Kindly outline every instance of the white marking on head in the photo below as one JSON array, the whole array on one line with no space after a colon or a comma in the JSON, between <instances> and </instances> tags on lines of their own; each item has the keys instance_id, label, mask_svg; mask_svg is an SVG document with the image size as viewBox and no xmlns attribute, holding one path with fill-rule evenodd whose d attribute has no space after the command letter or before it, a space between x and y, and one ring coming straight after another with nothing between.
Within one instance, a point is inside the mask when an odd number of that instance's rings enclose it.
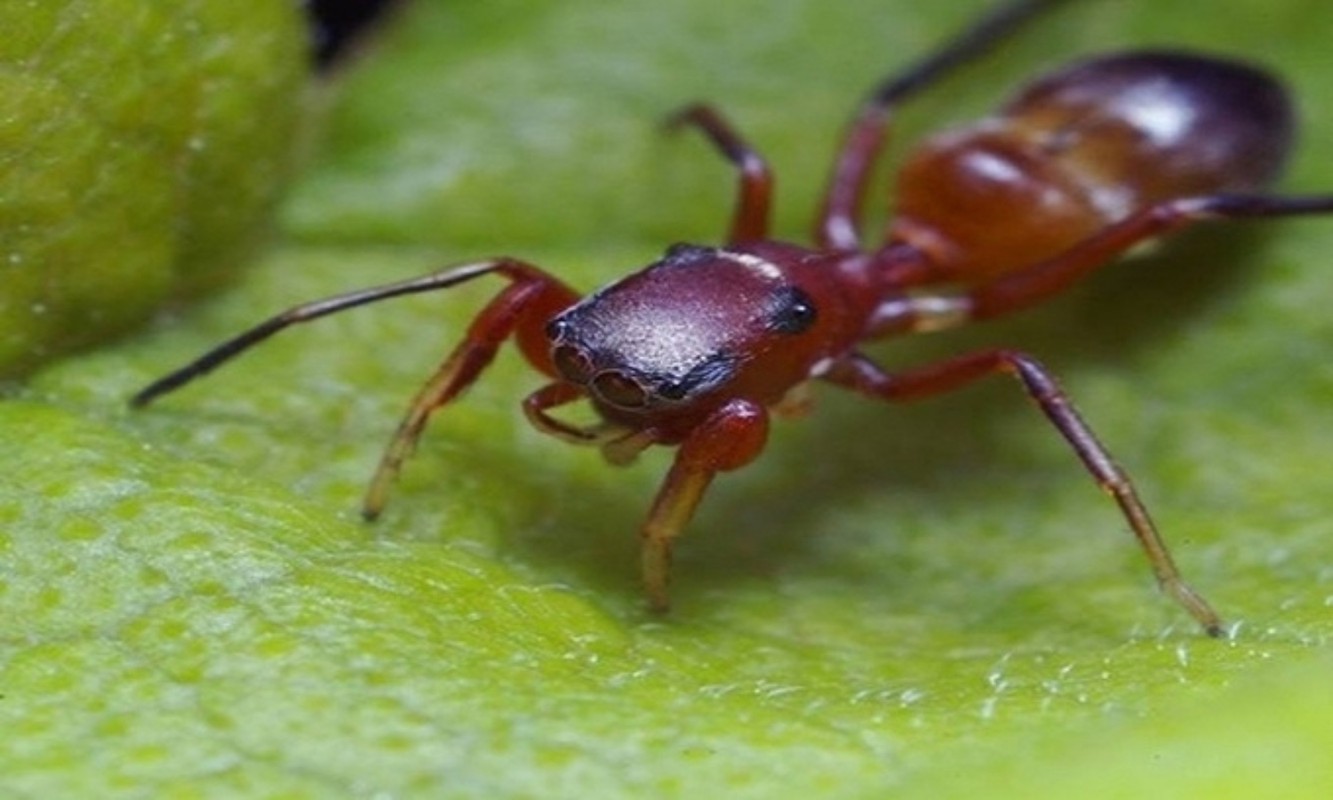
<instances>
[{"instance_id":1,"label":"white marking on head","mask_svg":"<svg viewBox=\"0 0 1333 800\"><path fill-rule=\"evenodd\" d=\"M751 270L762 277L772 282L785 282L783 271L776 264L752 254L739 252L723 249L716 250L718 256L730 261L741 265Z\"/></svg>"}]
</instances>

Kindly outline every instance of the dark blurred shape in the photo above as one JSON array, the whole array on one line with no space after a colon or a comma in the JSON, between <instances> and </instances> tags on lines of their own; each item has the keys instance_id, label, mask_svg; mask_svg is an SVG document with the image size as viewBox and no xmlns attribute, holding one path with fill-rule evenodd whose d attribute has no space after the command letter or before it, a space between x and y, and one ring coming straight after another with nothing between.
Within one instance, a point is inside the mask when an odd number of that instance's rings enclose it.
<instances>
[{"instance_id":1,"label":"dark blurred shape","mask_svg":"<svg viewBox=\"0 0 1333 800\"><path fill-rule=\"evenodd\" d=\"M304 4L312 22L314 53L319 66L326 66L332 63L384 12L402 0L305 0Z\"/></svg>"}]
</instances>

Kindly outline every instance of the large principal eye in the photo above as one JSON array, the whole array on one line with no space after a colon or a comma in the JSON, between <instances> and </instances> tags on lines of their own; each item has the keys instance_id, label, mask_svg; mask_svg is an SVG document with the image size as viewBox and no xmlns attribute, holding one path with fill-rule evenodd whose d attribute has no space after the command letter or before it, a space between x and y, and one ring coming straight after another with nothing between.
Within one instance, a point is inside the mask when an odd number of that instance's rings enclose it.
<instances>
[{"instance_id":1,"label":"large principal eye","mask_svg":"<svg viewBox=\"0 0 1333 800\"><path fill-rule=\"evenodd\" d=\"M805 292L794 286L786 286L779 290L775 302L775 309L769 319L768 328L775 332L789 334L801 333L813 325L818 315L813 302Z\"/></svg>"},{"instance_id":2,"label":"large principal eye","mask_svg":"<svg viewBox=\"0 0 1333 800\"><path fill-rule=\"evenodd\" d=\"M561 345L554 348L551 355L555 367L562 377L569 381L579 384L586 383L592 371L592 365L588 358L575 347L567 345Z\"/></svg>"},{"instance_id":3,"label":"large principal eye","mask_svg":"<svg viewBox=\"0 0 1333 800\"><path fill-rule=\"evenodd\" d=\"M591 382L591 388L605 401L618 407L629 409L640 408L648 403L648 394L637 381L619 372L607 370L594 377Z\"/></svg>"}]
</instances>

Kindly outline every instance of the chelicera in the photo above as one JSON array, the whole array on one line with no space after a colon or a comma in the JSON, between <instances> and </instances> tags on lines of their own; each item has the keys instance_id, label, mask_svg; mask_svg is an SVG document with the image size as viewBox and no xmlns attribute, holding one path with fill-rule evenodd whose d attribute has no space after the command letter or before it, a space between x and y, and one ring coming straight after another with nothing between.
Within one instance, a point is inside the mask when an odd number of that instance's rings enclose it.
<instances>
[{"instance_id":1,"label":"chelicera","mask_svg":"<svg viewBox=\"0 0 1333 800\"><path fill-rule=\"evenodd\" d=\"M1289 216L1333 211L1331 196L1283 197L1264 192L1286 161L1293 128L1291 105L1281 84L1254 66L1213 56L1167 51L1126 52L1082 60L1031 81L989 118L929 138L906 159L898 176L895 216L882 243L864 247L860 218L865 195L898 105L959 65L981 55L1055 0L1030 0L1001 5L931 54L875 87L845 131L809 247L768 238L772 175L764 160L714 107L697 103L677 112L670 124L700 130L737 169L739 194L725 245L675 244L656 262L584 298L546 271L516 258L495 258L292 307L144 388L132 400L137 407L183 385L291 325L389 298L447 288L489 275L508 282L474 319L461 342L416 396L384 454L364 500L364 517L379 516L396 473L434 411L452 402L479 377L501 346L511 339L547 382L523 400L523 412L538 430L572 443L599 446L609 462L623 464L651 445L676 447L674 460L642 527L642 574L651 607L666 610L671 550L716 474L748 465L766 445L770 416L799 407L805 385L816 380L896 403L941 394L1000 372L1014 377L1116 504L1134 532L1161 586L1213 636L1224 630L1218 614L1183 580L1138 493L1045 367L1025 352L992 348L901 372L887 372L859 349L867 340L949 328L1018 311L1044 301L1136 245L1205 220ZM551 410L577 401L588 401L602 422L586 427L563 422Z\"/></svg>"}]
</instances>

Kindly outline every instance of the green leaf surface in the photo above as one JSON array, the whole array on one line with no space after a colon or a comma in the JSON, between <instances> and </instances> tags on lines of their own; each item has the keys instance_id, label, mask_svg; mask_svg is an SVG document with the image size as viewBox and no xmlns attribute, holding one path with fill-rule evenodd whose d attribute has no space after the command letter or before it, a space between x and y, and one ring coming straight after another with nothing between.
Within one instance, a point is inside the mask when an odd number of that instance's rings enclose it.
<instances>
[{"instance_id":1,"label":"green leaf surface","mask_svg":"<svg viewBox=\"0 0 1333 800\"><path fill-rule=\"evenodd\" d=\"M225 0L165 0L148 4L131 0L10 0L0 5L0 305L0 377L14 375L71 348L96 342L144 321L165 298L213 288L252 254L279 190L288 177L306 50L300 17L288 3L239 4Z\"/></svg>"},{"instance_id":2,"label":"green leaf surface","mask_svg":"<svg viewBox=\"0 0 1333 800\"><path fill-rule=\"evenodd\" d=\"M732 175L699 140L661 137L654 124L677 104L704 97L719 103L770 157L781 179L780 235L802 239L838 127L866 85L975 11L947 3L570 3L416 3L341 81L321 156L285 211L289 238L233 289L133 341L45 369L0 414L0 794L14 796L528 797L532 796L939 797L1325 797L1332 783L1333 525L1328 489L1330 369L1333 223L1319 220L1213 229L1108 271L1044 309L969 332L875 346L884 363L906 365L986 343L1023 346L1047 361L1144 492L1188 576L1234 623L1230 640L1208 640L1160 594L1120 518L1014 386L1002 382L919 405L891 409L822 389L810 418L778 426L763 459L717 483L678 551L672 615L650 617L638 593L636 529L671 454L657 451L621 470L525 426L517 401L540 383L511 352L429 430L377 525L356 517L362 487L406 402L495 286L396 301L287 332L241 361L139 413L123 410L128 394L222 338L291 303L501 252L526 257L589 289L649 260L671 240L715 241L725 224ZM1333 185L1333 90L1322 6L1300 1L1215 9L1089 1L1063 10L905 114L902 138L972 115L1040 66L1101 48L1179 43L1263 60L1291 79L1307 128L1286 187L1310 192Z\"/></svg>"}]
</instances>

